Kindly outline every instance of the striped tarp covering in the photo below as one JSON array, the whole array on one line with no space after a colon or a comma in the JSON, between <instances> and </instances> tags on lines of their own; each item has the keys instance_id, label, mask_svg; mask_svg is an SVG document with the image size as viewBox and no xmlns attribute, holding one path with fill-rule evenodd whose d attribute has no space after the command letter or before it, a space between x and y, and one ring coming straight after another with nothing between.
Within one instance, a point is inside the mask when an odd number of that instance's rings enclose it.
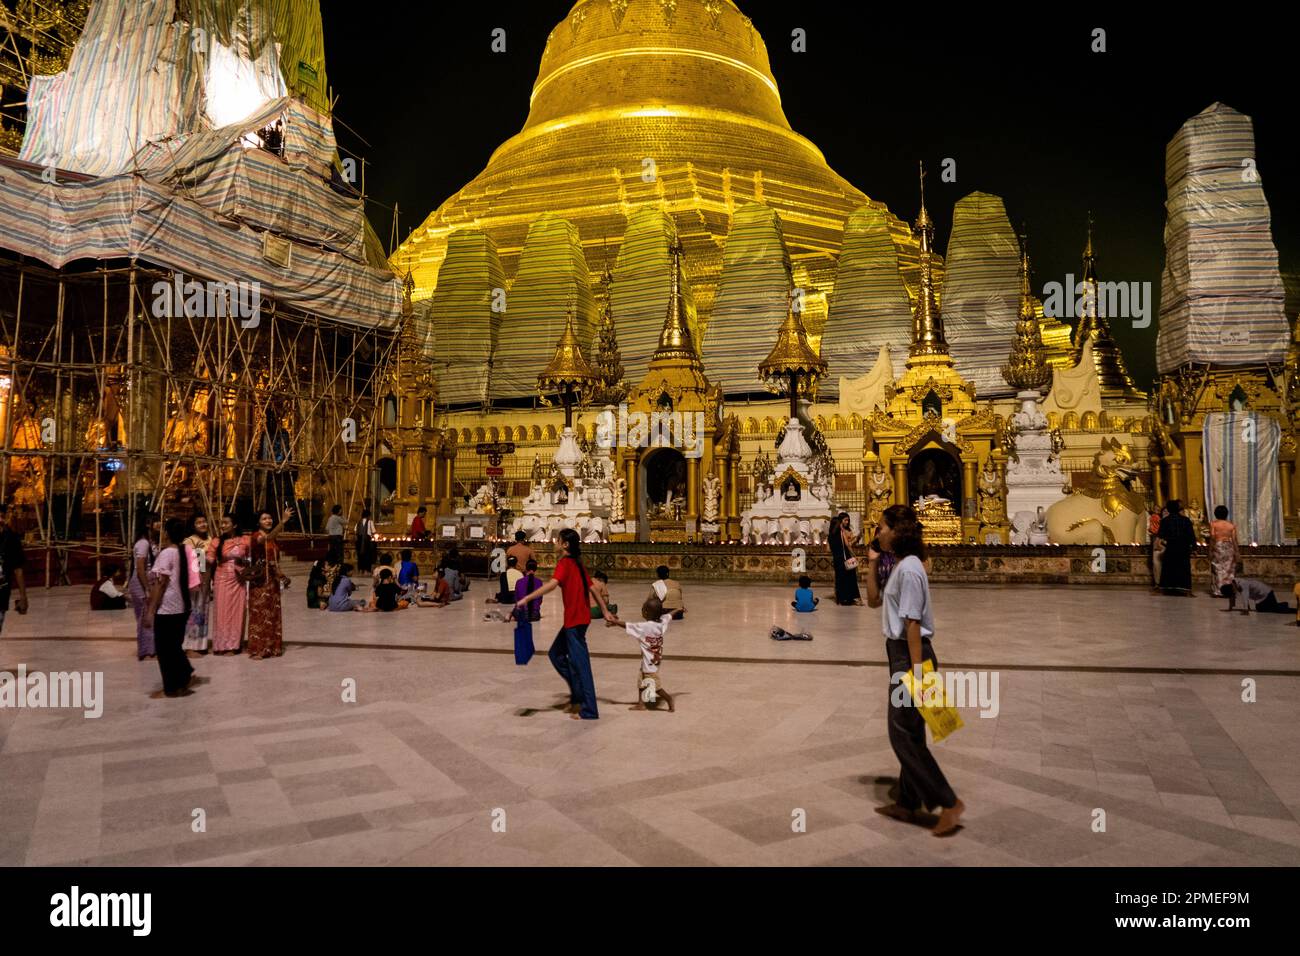
<instances>
[{"instance_id":1,"label":"striped tarp covering","mask_svg":"<svg viewBox=\"0 0 1300 956\"><path fill-rule=\"evenodd\" d=\"M829 363L828 375L822 382L820 395L828 399L837 396L839 377L857 378L874 368L881 346L888 343L895 376L902 375L912 335L912 318L908 295L900 274L896 247L891 237L886 212L873 206L864 206L854 212L847 222L826 325L821 342L821 354Z\"/></svg>"},{"instance_id":2,"label":"striped tarp covering","mask_svg":"<svg viewBox=\"0 0 1300 956\"><path fill-rule=\"evenodd\" d=\"M501 322L494 356L490 390L491 398L507 399L538 395L537 376L551 359L563 330L569 309L573 308L575 331L589 361L597 316L596 305L578 231L570 221L546 214L533 221L519 259L519 267L507 295L507 307Z\"/></svg>"},{"instance_id":3,"label":"striped tarp covering","mask_svg":"<svg viewBox=\"0 0 1300 956\"><path fill-rule=\"evenodd\" d=\"M207 30L209 36L249 61L278 69L281 83L320 112L328 112L330 108L324 51L323 28L318 0L178 0L179 12L192 23Z\"/></svg>"},{"instance_id":4,"label":"striped tarp covering","mask_svg":"<svg viewBox=\"0 0 1300 956\"><path fill-rule=\"evenodd\" d=\"M673 221L661 208L644 205L630 217L619 251L611 289L611 305L626 382L632 385L639 384L646 374L664 324L671 285L672 260L668 248L675 231ZM683 257L683 291L691 330L697 329L688 276L692 263L689 257Z\"/></svg>"},{"instance_id":5,"label":"striped tarp covering","mask_svg":"<svg viewBox=\"0 0 1300 956\"><path fill-rule=\"evenodd\" d=\"M223 125L240 120L291 91L324 114L329 108L318 0L99 0L91 6L84 30L63 73L34 79L29 92L27 133L20 159L102 177L132 170L136 154L148 144L179 135L208 131L215 121ZM332 136L329 152L309 151L313 163L332 161ZM295 148L286 142L287 155Z\"/></svg>"},{"instance_id":6,"label":"striped tarp covering","mask_svg":"<svg viewBox=\"0 0 1300 956\"><path fill-rule=\"evenodd\" d=\"M363 259L363 207L359 197L340 193L329 185L329 159L334 153L334 138L328 121L297 101L280 98L248 121L218 130L187 135L162 143L149 144L139 157L141 175L155 182L181 189L187 197L219 213L239 219L254 226L333 248L357 260ZM241 146L240 139L247 130L256 129L281 116L285 119L286 155L283 159L265 150Z\"/></svg>"},{"instance_id":7,"label":"striped tarp covering","mask_svg":"<svg viewBox=\"0 0 1300 956\"><path fill-rule=\"evenodd\" d=\"M84 30L63 73L33 77L28 94L28 122L20 158L28 162L95 175L113 175L130 169L132 157L145 143L195 127L202 108L202 70L192 49L190 25L175 21L175 0L98 0L90 6Z\"/></svg>"},{"instance_id":8,"label":"striped tarp covering","mask_svg":"<svg viewBox=\"0 0 1300 956\"><path fill-rule=\"evenodd\" d=\"M434 369L438 380L439 401L444 405L481 403L487 400L492 353L497 344L501 313L493 311L493 290L507 287L494 241L485 232L464 228L450 234L446 255L440 268L434 297L427 301L432 320Z\"/></svg>"},{"instance_id":9,"label":"striped tarp covering","mask_svg":"<svg viewBox=\"0 0 1300 956\"><path fill-rule=\"evenodd\" d=\"M982 399L1011 395L1016 391L1003 380L1001 370L1011 350L1019 307L1019 245L1000 197L976 191L955 203L952 234L948 246L941 304L945 333L957 370L976 385L976 394Z\"/></svg>"},{"instance_id":10,"label":"striped tarp covering","mask_svg":"<svg viewBox=\"0 0 1300 956\"><path fill-rule=\"evenodd\" d=\"M713 311L704 334L701 358L708 378L727 394L751 393L766 390L758 375L758 367L776 343L777 333L789 310L792 284L790 259L784 243L778 213L763 204L748 204L736 210L727 240Z\"/></svg>"},{"instance_id":11,"label":"striped tarp covering","mask_svg":"<svg viewBox=\"0 0 1300 956\"><path fill-rule=\"evenodd\" d=\"M290 269L282 269L263 258L263 233L244 225L234 229L188 198L136 176L113 176L82 183L49 184L32 172L8 165L0 179L0 246L58 267L78 258L105 259L132 256L197 279L259 282L263 297L335 320L366 326L395 327L401 313L401 287L393 273L312 245L293 243Z\"/></svg>"},{"instance_id":12,"label":"striped tarp covering","mask_svg":"<svg viewBox=\"0 0 1300 956\"><path fill-rule=\"evenodd\" d=\"M1235 365L1282 361L1290 333L1283 309L1285 295L1270 227L1270 211L1262 188L1262 174L1256 169L1252 119L1217 102L1185 123L1166 148L1167 220L1165 231L1166 262L1162 276L1161 312L1156 346L1157 370L1163 374L1189 362Z\"/></svg>"},{"instance_id":13,"label":"striped tarp covering","mask_svg":"<svg viewBox=\"0 0 1300 956\"><path fill-rule=\"evenodd\" d=\"M1283 545L1283 518L1278 464L1281 430L1277 420L1253 411L1235 411L1230 413L1213 412L1206 415L1203 426L1203 466L1206 514L1212 516L1217 505L1225 505L1229 510L1229 519L1237 526L1239 541L1244 544Z\"/></svg>"}]
</instances>

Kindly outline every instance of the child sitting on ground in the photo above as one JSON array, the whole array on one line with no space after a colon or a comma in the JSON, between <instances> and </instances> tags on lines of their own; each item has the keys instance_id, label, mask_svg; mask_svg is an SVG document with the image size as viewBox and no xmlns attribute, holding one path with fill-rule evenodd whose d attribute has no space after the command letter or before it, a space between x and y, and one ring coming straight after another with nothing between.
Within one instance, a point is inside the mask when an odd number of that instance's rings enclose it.
<instances>
[{"instance_id":1,"label":"child sitting on ground","mask_svg":"<svg viewBox=\"0 0 1300 956\"><path fill-rule=\"evenodd\" d=\"M813 595L811 578L805 575L799 578L799 587L796 589L792 606L797 612L811 612L816 610L819 600Z\"/></svg>"},{"instance_id":2,"label":"child sitting on ground","mask_svg":"<svg viewBox=\"0 0 1300 956\"><path fill-rule=\"evenodd\" d=\"M396 582L390 568L384 568L380 571L378 583L374 586L374 596L370 611L390 612L410 607L410 601L403 599L399 599L402 590Z\"/></svg>"},{"instance_id":3,"label":"child sitting on ground","mask_svg":"<svg viewBox=\"0 0 1300 956\"><path fill-rule=\"evenodd\" d=\"M602 616L595 598L597 594L604 599L610 613L617 614L618 605L609 602L608 577L604 571L593 571L591 575L590 590L592 598L591 612L593 619Z\"/></svg>"},{"instance_id":4,"label":"child sitting on ground","mask_svg":"<svg viewBox=\"0 0 1300 956\"><path fill-rule=\"evenodd\" d=\"M629 635L638 641L642 652L642 661L637 689L638 701L633 710L646 710L648 705L657 705L659 697L666 701L670 712L675 712L673 697L663 689L659 675L659 667L662 657L663 641L670 622L673 618L655 595L647 598L642 608L643 622L627 623L615 617L606 617L607 626L624 626Z\"/></svg>"}]
</instances>

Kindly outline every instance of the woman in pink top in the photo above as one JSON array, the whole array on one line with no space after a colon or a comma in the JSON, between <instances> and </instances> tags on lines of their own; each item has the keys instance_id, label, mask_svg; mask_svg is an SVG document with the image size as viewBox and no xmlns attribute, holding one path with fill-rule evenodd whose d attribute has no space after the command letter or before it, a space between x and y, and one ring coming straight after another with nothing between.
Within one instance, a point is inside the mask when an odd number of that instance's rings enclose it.
<instances>
[{"instance_id":1,"label":"woman in pink top","mask_svg":"<svg viewBox=\"0 0 1300 956\"><path fill-rule=\"evenodd\" d=\"M1217 595L1230 596L1233 590L1236 567L1239 555L1236 526L1228 521L1229 511L1225 506L1220 505L1215 508L1214 514L1215 520L1210 523L1210 566L1213 592Z\"/></svg>"}]
</instances>

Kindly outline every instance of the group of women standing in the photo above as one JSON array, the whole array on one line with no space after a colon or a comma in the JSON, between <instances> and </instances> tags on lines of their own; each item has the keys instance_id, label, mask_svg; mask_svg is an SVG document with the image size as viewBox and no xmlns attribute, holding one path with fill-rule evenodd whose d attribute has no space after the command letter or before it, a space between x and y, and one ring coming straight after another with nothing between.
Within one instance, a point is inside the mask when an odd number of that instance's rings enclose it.
<instances>
[{"instance_id":1,"label":"group of women standing","mask_svg":"<svg viewBox=\"0 0 1300 956\"><path fill-rule=\"evenodd\" d=\"M132 553L132 573L128 591L137 622L137 653L140 660L156 656L164 673L164 691L186 669L165 661L174 652L184 656L237 654L246 646L250 656L258 660L283 654L279 550L275 540L294 512L287 508L279 522L267 511L258 512L255 529L245 533L234 512L222 516L218 536L211 537L206 516L196 515L187 526L178 519L168 520L162 542L154 540L160 524L153 516L140 520ZM169 646L175 633L175 610L160 614L158 606L174 607L175 578L184 577L184 616L177 648ZM165 647L157 632L159 617L167 617ZM175 554L159 564L166 549L174 548ZM185 558L183 570L175 567L182 554Z\"/></svg>"}]
</instances>

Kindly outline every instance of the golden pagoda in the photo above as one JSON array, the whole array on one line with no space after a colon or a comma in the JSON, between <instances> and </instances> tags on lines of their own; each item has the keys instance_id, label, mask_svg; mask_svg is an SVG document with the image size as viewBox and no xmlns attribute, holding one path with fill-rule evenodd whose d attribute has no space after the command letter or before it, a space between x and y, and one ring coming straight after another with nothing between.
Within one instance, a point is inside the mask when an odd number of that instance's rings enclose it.
<instances>
[{"instance_id":1,"label":"golden pagoda","mask_svg":"<svg viewBox=\"0 0 1300 956\"><path fill-rule=\"evenodd\" d=\"M691 262L693 301L688 304L697 346L713 308L737 212L758 203L777 214L798 285L806 291L808 333L815 342L823 330L826 296L833 286L846 224L852 213L869 206L882 212L904 282L914 286L919 273L917 244L905 224L833 171L815 144L794 131L786 118L763 39L752 22L731 0L676 2L579 0L547 39L523 128L494 151L484 170L432 213L393 254L395 268L414 273L417 301L431 298L439 285L471 269L488 276L499 268L508 283L518 274L534 224L544 216L573 226L585 273L561 241L545 255L563 271L565 289L555 288L548 312L558 315L575 282L590 283L602 272L605 241L617 258L614 273L628 304L615 303L625 362L635 380L644 370L648 353L628 353L629 343L648 342L659 327L667 285L665 249L634 248L632 227L659 230L643 216L656 211L671 220L661 236L676 231ZM457 261L454 277L440 275L453 232L476 233L491 251L472 263ZM479 328L452 316L444 320L470 341L492 342L488 319L478 316ZM638 267L662 278L651 291L622 280ZM488 397L512 398L520 382L511 380ZM775 333L783 316L765 316ZM579 330L586 311L579 302ZM941 276L941 259L931 266Z\"/></svg>"},{"instance_id":2,"label":"golden pagoda","mask_svg":"<svg viewBox=\"0 0 1300 956\"><path fill-rule=\"evenodd\" d=\"M1102 399L1141 399L1146 397L1135 385L1128 373L1119 346L1114 340L1102 303L1102 289L1097 277L1092 241L1092 219L1089 213L1086 245L1083 255L1083 283L1082 310L1074 337L1073 354L1075 364L1082 358L1085 343L1091 340L1093 361L1096 368Z\"/></svg>"}]
</instances>

